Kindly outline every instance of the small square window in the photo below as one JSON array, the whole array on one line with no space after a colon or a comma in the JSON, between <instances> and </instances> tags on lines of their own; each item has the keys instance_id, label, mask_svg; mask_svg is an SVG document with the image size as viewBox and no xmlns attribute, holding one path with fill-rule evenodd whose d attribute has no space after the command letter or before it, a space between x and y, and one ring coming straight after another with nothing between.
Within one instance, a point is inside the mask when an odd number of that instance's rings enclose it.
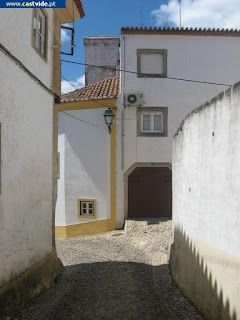
<instances>
[{"instance_id":1,"label":"small square window","mask_svg":"<svg viewBox=\"0 0 240 320\"><path fill-rule=\"evenodd\" d=\"M92 218L96 218L96 200L94 199L95 200L82 199L78 199L78 216L81 217L88 218L88 217Z\"/></svg>"},{"instance_id":2,"label":"small square window","mask_svg":"<svg viewBox=\"0 0 240 320\"><path fill-rule=\"evenodd\" d=\"M137 108L137 135L140 136L167 136L167 124L168 108L164 107L141 107Z\"/></svg>"},{"instance_id":3,"label":"small square window","mask_svg":"<svg viewBox=\"0 0 240 320\"><path fill-rule=\"evenodd\" d=\"M167 77L167 50L165 49L138 49L137 52L137 77L140 78L150 78Z\"/></svg>"},{"instance_id":4,"label":"small square window","mask_svg":"<svg viewBox=\"0 0 240 320\"><path fill-rule=\"evenodd\" d=\"M163 131L163 113L161 112L157 113L145 114L143 113L141 116L142 127L141 130L143 132L158 133L162 133Z\"/></svg>"},{"instance_id":5,"label":"small square window","mask_svg":"<svg viewBox=\"0 0 240 320\"><path fill-rule=\"evenodd\" d=\"M38 53L43 57L46 58L46 53L47 43L46 39L47 29L47 19L42 9L36 8L37 9L33 9L33 19L32 34L32 38L33 46Z\"/></svg>"}]
</instances>

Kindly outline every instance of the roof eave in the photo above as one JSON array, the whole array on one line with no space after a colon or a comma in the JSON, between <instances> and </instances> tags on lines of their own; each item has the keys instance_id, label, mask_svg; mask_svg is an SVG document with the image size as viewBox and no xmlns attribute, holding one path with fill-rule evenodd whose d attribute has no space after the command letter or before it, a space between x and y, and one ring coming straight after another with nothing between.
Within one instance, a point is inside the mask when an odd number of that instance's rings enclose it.
<instances>
[{"instance_id":1,"label":"roof eave","mask_svg":"<svg viewBox=\"0 0 240 320\"><path fill-rule=\"evenodd\" d=\"M57 106L58 111L74 110L89 109L109 108L116 108L117 98L118 97L114 98L110 98L98 100L97 99L85 100L77 100L72 101L62 102L59 104Z\"/></svg>"},{"instance_id":2,"label":"roof eave","mask_svg":"<svg viewBox=\"0 0 240 320\"><path fill-rule=\"evenodd\" d=\"M82 2L81 0L74 0L76 6L79 12L80 16L80 18L83 18L85 16L85 12L83 7Z\"/></svg>"},{"instance_id":3,"label":"roof eave","mask_svg":"<svg viewBox=\"0 0 240 320\"><path fill-rule=\"evenodd\" d=\"M160 28L154 27L155 28L149 27L151 28L144 27L138 28L140 27L126 27L121 29L121 33L122 35L133 34L138 35L140 34L163 35L194 36L221 36L236 37L240 37L240 30L236 29L226 29L194 28L169 28L171 27L166 28L158 27Z\"/></svg>"}]
</instances>

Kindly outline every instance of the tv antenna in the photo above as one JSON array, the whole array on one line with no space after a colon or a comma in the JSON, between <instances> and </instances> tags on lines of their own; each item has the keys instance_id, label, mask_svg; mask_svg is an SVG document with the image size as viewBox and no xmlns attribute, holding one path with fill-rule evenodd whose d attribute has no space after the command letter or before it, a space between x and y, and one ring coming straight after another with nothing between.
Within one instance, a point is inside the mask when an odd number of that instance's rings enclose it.
<instances>
[{"instance_id":1,"label":"tv antenna","mask_svg":"<svg viewBox=\"0 0 240 320\"><path fill-rule=\"evenodd\" d=\"M140 27L143 27L143 0L139 0L140 15Z\"/></svg>"}]
</instances>

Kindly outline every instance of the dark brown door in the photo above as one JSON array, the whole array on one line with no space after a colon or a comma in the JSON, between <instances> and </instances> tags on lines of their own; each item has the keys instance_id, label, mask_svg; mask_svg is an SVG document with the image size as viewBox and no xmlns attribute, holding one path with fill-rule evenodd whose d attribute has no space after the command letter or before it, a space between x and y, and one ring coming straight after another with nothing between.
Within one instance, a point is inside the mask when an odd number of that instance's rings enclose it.
<instances>
[{"instance_id":1,"label":"dark brown door","mask_svg":"<svg viewBox=\"0 0 240 320\"><path fill-rule=\"evenodd\" d=\"M150 167L152 168L145 167L139 168L138 167L128 176L128 218L139 218L162 217L172 217L172 171L168 168Z\"/></svg>"}]
</instances>

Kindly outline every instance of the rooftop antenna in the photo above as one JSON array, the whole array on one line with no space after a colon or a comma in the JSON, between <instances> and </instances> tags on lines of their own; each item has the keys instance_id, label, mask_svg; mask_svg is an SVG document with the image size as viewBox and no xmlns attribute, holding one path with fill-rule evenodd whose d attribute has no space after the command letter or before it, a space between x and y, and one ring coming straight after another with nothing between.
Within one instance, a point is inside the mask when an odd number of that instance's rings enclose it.
<instances>
[{"instance_id":1,"label":"rooftop antenna","mask_svg":"<svg viewBox=\"0 0 240 320\"><path fill-rule=\"evenodd\" d=\"M139 0L140 14L140 27L143 27L143 0Z\"/></svg>"},{"instance_id":2,"label":"rooftop antenna","mask_svg":"<svg viewBox=\"0 0 240 320\"><path fill-rule=\"evenodd\" d=\"M182 0L180 0L179 6L180 20L180 29L182 26Z\"/></svg>"}]
</instances>

